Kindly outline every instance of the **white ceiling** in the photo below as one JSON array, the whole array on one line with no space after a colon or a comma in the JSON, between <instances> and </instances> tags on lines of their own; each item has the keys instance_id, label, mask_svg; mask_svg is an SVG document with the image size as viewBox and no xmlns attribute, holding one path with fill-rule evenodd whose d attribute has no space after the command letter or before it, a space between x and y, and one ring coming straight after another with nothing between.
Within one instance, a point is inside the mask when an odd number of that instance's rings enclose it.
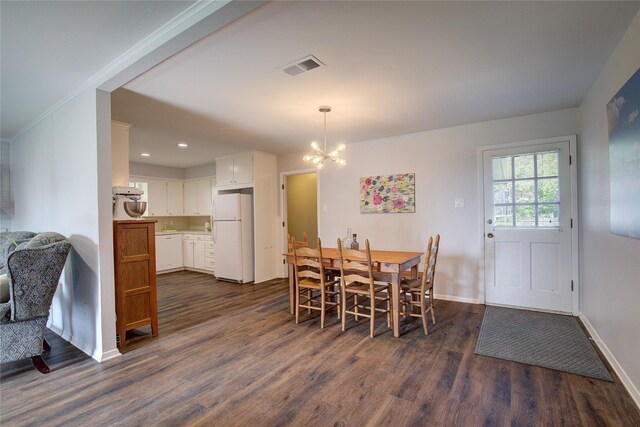
<instances>
[{"instance_id":1,"label":"white ceiling","mask_svg":"<svg viewBox=\"0 0 640 427\"><path fill-rule=\"evenodd\" d=\"M0 43L1 138L10 139L32 120L70 93L127 50L194 3L193 1L11 1L1 0L0 5Z\"/></svg>"},{"instance_id":2,"label":"white ceiling","mask_svg":"<svg viewBox=\"0 0 640 427\"><path fill-rule=\"evenodd\" d=\"M169 166L187 167L211 161L215 156L251 148L277 153L305 150L311 140L322 138L322 116L316 108L325 104L334 107L327 117L329 143L361 141L500 118L578 106L640 6L639 2L276 2L265 5L179 53L125 85L127 92L114 94L114 118L133 124L131 150L132 160ZM326 66L292 77L277 68L309 54L317 56ZM179 152L176 143L185 140L191 148ZM139 157L142 150L152 153L150 158Z\"/></svg>"},{"instance_id":3,"label":"white ceiling","mask_svg":"<svg viewBox=\"0 0 640 427\"><path fill-rule=\"evenodd\" d=\"M132 123L131 160L168 166L187 167L211 162L217 156L254 148L277 153L305 150L310 140L322 138L322 116L316 108L326 103L334 108L328 116L329 143L360 141L578 105L640 7L639 2L273 2L259 8L181 52L113 93L113 119ZM9 137L112 60L188 6L187 2L2 2L2 86L2 138ZM292 77L277 68L309 54L315 55L328 66ZM177 142L189 142L189 149L177 151ZM141 151L152 152L149 159L139 157Z\"/></svg>"}]
</instances>

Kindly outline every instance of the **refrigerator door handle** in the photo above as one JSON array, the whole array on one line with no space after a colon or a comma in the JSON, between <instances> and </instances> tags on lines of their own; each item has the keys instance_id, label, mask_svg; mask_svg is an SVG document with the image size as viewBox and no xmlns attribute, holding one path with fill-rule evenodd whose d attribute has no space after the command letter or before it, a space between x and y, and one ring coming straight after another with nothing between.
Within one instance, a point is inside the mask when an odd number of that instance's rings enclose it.
<instances>
[{"instance_id":1,"label":"refrigerator door handle","mask_svg":"<svg viewBox=\"0 0 640 427\"><path fill-rule=\"evenodd\" d=\"M213 234L213 239L214 245L216 242L217 226L217 222L215 221L211 224L213 224L213 231L212 236Z\"/></svg>"}]
</instances>

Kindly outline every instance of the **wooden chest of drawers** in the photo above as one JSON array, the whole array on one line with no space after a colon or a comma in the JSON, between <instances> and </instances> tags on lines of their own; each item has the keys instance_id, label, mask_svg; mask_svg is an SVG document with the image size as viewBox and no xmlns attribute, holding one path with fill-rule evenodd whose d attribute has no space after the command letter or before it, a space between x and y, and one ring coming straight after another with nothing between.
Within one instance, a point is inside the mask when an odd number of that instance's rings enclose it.
<instances>
[{"instance_id":1,"label":"wooden chest of drawers","mask_svg":"<svg viewBox=\"0 0 640 427\"><path fill-rule=\"evenodd\" d=\"M155 236L155 226L156 220L123 220L114 222L114 251L116 314L116 330L120 338L120 346L124 348L126 341L126 331L150 324L153 336L158 335L157 306Z\"/></svg>"}]
</instances>

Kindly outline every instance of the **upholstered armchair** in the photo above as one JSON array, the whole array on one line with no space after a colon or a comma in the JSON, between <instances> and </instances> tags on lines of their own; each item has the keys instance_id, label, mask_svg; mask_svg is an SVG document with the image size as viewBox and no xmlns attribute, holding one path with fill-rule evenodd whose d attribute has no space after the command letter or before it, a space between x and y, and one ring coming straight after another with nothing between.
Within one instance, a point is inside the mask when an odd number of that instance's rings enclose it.
<instances>
[{"instance_id":1,"label":"upholstered armchair","mask_svg":"<svg viewBox=\"0 0 640 427\"><path fill-rule=\"evenodd\" d=\"M44 338L44 334L52 300L55 292L71 246L64 236L51 232L37 234L29 240L19 244L7 255L4 268L7 274L9 293L9 301L0 303L0 364L30 357L34 365L42 374L50 371L42 357L43 350L48 351L50 347Z\"/></svg>"},{"instance_id":2,"label":"upholstered armchair","mask_svg":"<svg viewBox=\"0 0 640 427\"><path fill-rule=\"evenodd\" d=\"M15 250L18 245L28 241L36 235L36 233L25 231L18 231L14 232L4 232L0 233L0 275L7 274L6 269L6 262L9 254Z\"/></svg>"}]
</instances>

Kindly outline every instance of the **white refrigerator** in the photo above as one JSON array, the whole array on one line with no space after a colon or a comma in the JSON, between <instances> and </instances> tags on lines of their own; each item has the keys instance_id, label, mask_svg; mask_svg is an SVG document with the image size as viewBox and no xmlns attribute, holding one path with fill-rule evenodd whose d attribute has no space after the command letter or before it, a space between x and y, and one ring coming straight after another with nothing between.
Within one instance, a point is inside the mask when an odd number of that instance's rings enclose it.
<instances>
[{"instance_id":1,"label":"white refrigerator","mask_svg":"<svg viewBox=\"0 0 640 427\"><path fill-rule=\"evenodd\" d=\"M218 279L241 283L254 282L254 251L253 218L253 195L234 193L234 194L215 195L212 208L212 231L214 239L214 252L216 257L215 266L215 274Z\"/></svg>"}]
</instances>

